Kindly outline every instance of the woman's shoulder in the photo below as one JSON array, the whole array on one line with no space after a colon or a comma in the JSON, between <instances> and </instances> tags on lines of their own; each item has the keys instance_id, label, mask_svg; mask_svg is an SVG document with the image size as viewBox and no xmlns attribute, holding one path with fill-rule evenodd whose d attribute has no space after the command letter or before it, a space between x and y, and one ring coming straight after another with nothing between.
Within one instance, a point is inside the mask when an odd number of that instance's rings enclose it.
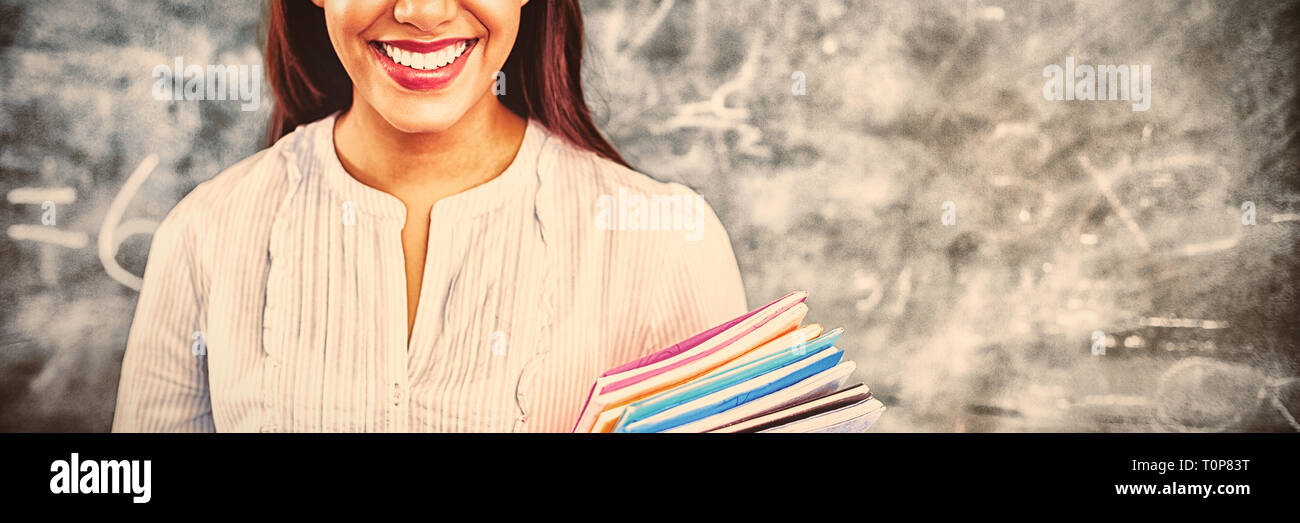
<instances>
[{"instance_id":1,"label":"woman's shoulder","mask_svg":"<svg viewBox=\"0 0 1300 523\"><path fill-rule=\"evenodd\" d=\"M671 318L664 320L669 332L696 332L747 311L744 287L728 231L705 198L684 184L657 180L643 173L566 142L561 142L551 174L561 186L557 193L566 195L568 212L577 214L578 223L593 224L597 234L578 235L590 241L603 242L609 248L599 251L618 258L613 265L621 268L619 272L653 280L654 295L685 299L672 304ZM677 334L664 336L661 342L672 343Z\"/></svg>"},{"instance_id":2,"label":"woman's shoulder","mask_svg":"<svg viewBox=\"0 0 1300 523\"><path fill-rule=\"evenodd\" d=\"M543 160L540 168L549 171L548 175L555 183L560 212L571 214L574 222L595 224L595 229L604 233L586 238L614 241L633 250L644 241L656 244L655 250L667 255L676 251L686 257L725 251L729 255L731 250L729 235L715 211L702 195L682 183L658 180L644 173L616 162L558 137L553 137L555 152Z\"/></svg>"},{"instance_id":3,"label":"woman's shoulder","mask_svg":"<svg viewBox=\"0 0 1300 523\"><path fill-rule=\"evenodd\" d=\"M550 176L564 189L561 194L589 200L603 196L618 197L619 194L648 196L676 196L694 198L700 197L693 189L681 183L658 180L640 171L604 157L591 150L579 146L552 133L550 142L554 144L554 153L549 166L544 163L542 167L550 170Z\"/></svg>"},{"instance_id":4,"label":"woman's shoulder","mask_svg":"<svg viewBox=\"0 0 1300 523\"><path fill-rule=\"evenodd\" d=\"M289 189L288 174L290 161L284 152L305 132L302 127L271 145L245 157L198 184L176 204L167 217L172 221L199 222L206 226L220 226L222 218L239 214L257 206L257 202L264 202L276 199Z\"/></svg>"}]
</instances>

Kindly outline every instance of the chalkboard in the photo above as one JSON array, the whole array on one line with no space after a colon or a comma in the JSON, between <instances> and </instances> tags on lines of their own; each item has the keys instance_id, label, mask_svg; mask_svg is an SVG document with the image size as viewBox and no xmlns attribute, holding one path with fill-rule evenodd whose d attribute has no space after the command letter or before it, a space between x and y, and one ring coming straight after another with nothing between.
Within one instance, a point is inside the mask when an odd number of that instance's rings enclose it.
<instances>
[{"instance_id":1,"label":"chalkboard","mask_svg":"<svg viewBox=\"0 0 1300 523\"><path fill-rule=\"evenodd\" d=\"M857 373L892 409L873 431L1042 431L1297 430L1300 198L1296 139L1300 3L1293 1L936 1L589 0L584 2L589 99L601 127L634 166L657 179L685 182L712 204L731 234L752 306L795 289L808 289L815 322L848 330L840 344L859 365ZM0 1L0 217L6 234L0 241L0 431L103 431L109 429L122 354L154 226L188 190L260 148L271 104L268 88L254 111L240 100L158 100L159 78L193 64L260 68L263 3L160 0ZM1124 64L1133 82L1070 84L1069 96L1050 85L1053 71L1117 71ZM1148 79L1145 102L1097 96L1128 85L1137 96Z\"/></svg>"}]
</instances>

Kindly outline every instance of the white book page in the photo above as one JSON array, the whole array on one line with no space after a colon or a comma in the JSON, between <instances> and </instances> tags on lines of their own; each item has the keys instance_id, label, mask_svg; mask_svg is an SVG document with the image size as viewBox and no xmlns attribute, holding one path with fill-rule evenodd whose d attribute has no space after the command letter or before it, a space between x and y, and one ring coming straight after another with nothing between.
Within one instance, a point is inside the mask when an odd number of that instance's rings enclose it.
<instances>
[{"instance_id":1,"label":"white book page","mask_svg":"<svg viewBox=\"0 0 1300 523\"><path fill-rule=\"evenodd\" d=\"M864 385L857 385L807 403L791 405L785 408L734 425L722 427L709 432L728 433L740 432L758 426L774 422L783 418L803 412L808 412L853 396L865 395L870 389Z\"/></svg>"},{"instance_id":2,"label":"white book page","mask_svg":"<svg viewBox=\"0 0 1300 523\"><path fill-rule=\"evenodd\" d=\"M860 417L869 417L872 424L886 408L883 403L873 397L856 404L784 425L760 431L764 433L798 433L811 432Z\"/></svg>"}]
</instances>

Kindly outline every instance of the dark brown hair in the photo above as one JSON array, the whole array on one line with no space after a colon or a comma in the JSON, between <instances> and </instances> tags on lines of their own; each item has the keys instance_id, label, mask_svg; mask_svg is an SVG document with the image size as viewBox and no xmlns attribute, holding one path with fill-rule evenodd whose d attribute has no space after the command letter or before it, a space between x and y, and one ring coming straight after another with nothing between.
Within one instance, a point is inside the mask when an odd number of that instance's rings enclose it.
<instances>
[{"instance_id":1,"label":"dark brown hair","mask_svg":"<svg viewBox=\"0 0 1300 523\"><path fill-rule=\"evenodd\" d=\"M518 38L503 68L507 88L501 98L505 106L522 117L535 119L554 133L577 145L624 166L629 166L596 127L585 101L581 83L581 66L583 50L583 24L578 0L533 0L522 7ZM270 0L266 52L267 77L276 97L268 133L268 146L300 125L317 120L351 105L353 85L330 42L322 9L307 0Z\"/></svg>"}]
</instances>

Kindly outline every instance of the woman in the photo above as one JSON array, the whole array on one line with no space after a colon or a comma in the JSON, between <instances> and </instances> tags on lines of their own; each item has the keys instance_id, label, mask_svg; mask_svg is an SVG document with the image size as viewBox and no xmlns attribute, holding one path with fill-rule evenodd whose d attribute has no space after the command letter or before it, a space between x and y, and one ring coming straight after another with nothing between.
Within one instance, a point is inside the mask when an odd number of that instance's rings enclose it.
<instances>
[{"instance_id":1,"label":"woman","mask_svg":"<svg viewBox=\"0 0 1300 523\"><path fill-rule=\"evenodd\" d=\"M266 63L278 103L271 129L273 145L199 185L170 212L156 233L124 359L114 431L567 431L572 427L591 381L604 370L677 341L746 311L744 292L729 238L712 210L683 185L660 183L630 169L592 124L579 81L583 29L577 0L272 0ZM636 209L609 209L614 196ZM626 218L611 227L610 215Z\"/></svg>"}]
</instances>

